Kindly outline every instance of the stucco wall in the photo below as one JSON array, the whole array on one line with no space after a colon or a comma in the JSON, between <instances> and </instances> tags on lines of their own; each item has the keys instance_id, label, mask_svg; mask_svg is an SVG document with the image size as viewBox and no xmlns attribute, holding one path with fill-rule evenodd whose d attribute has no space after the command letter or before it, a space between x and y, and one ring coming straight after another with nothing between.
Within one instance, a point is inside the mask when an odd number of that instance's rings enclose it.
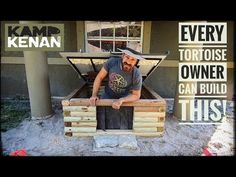
<instances>
[{"instance_id":1,"label":"stucco wall","mask_svg":"<svg viewBox=\"0 0 236 177\"><path fill-rule=\"evenodd\" d=\"M27 80L26 79L25 66L20 64L18 65L8 64L5 64L1 65L1 96L6 97L13 97L17 95L24 96L28 96ZM82 82L79 78L77 73L68 65L49 65L49 73L50 85L51 95L54 96L65 96L67 95L79 86Z\"/></svg>"}]
</instances>

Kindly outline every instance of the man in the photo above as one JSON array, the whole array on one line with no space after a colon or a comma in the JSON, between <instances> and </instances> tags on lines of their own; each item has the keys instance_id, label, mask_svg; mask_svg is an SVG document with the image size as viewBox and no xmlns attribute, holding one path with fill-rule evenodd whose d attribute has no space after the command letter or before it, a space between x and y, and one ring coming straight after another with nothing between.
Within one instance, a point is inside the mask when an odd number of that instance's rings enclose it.
<instances>
[{"instance_id":1,"label":"man","mask_svg":"<svg viewBox=\"0 0 236 177\"><path fill-rule=\"evenodd\" d=\"M104 65L98 74L94 82L92 95L90 98L90 104L95 107L97 99L99 99L97 95L102 82L104 78L108 75L108 83L105 87L105 91L101 97L103 99L116 99L118 100L112 103L112 108L118 110L120 109L122 104L126 102L131 102L136 101L141 97L142 78L141 74L139 70L136 66L138 64L139 60L144 59L138 54L141 54L129 48L123 50L119 49L122 53L122 58L118 57L114 57L109 59ZM122 126L126 128L132 128L129 122L128 125L123 125L121 119L126 119L125 113L121 110L118 112L110 109L109 116L103 115L98 122L98 127L103 129L108 128L122 128ZM114 114L119 114L118 119ZM101 114L104 114L104 110L102 112Z\"/></svg>"}]
</instances>

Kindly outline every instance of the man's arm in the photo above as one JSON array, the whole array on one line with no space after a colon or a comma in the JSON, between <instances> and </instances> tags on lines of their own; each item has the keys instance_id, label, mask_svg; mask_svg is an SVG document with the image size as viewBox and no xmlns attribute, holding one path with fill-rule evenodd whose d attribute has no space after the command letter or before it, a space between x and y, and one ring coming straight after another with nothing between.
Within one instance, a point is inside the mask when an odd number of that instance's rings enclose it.
<instances>
[{"instance_id":1,"label":"man's arm","mask_svg":"<svg viewBox=\"0 0 236 177\"><path fill-rule=\"evenodd\" d=\"M91 106L95 106L96 102L96 100L98 100L99 99L97 95L100 87L103 80L106 76L108 73L104 68L105 67L103 67L98 74L95 79L93 86L92 96L90 98L90 104Z\"/></svg>"},{"instance_id":2,"label":"man's arm","mask_svg":"<svg viewBox=\"0 0 236 177\"><path fill-rule=\"evenodd\" d=\"M131 102L139 100L141 95L141 90L132 90L132 93L129 95L125 97L123 97L114 102L113 101L112 107L115 109L120 109L120 107L123 103L127 102Z\"/></svg>"}]
</instances>

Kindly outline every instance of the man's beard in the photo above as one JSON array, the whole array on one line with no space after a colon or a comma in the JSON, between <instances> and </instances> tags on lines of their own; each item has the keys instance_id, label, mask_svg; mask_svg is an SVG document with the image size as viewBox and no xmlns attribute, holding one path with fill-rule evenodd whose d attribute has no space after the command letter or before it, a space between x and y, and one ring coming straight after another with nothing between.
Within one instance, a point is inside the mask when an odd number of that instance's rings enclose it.
<instances>
[{"instance_id":1,"label":"man's beard","mask_svg":"<svg viewBox=\"0 0 236 177\"><path fill-rule=\"evenodd\" d=\"M126 62L123 62L122 65L124 71L128 72L132 71L132 70L134 67Z\"/></svg>"}]
</instances>

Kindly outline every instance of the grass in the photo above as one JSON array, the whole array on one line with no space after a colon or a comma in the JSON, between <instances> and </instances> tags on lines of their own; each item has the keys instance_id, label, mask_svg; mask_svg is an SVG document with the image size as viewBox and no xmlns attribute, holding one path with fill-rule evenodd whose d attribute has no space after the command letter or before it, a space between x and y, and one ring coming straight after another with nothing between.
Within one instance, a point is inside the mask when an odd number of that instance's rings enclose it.
<instances>
[{"instance_id":1,"label":"grass","mask_svg":"<svg viewBox=\"0 0 236 177\"><path fill-rule=\"evenodd\" d=\"M28 101L26 100L22 101L18 99L14 99L14 100L1 101L1 132L4 132L12 128L14 128L18 126L23 120L29 117L30 117L30 105Z\"/></svg>"}]
</instances>

